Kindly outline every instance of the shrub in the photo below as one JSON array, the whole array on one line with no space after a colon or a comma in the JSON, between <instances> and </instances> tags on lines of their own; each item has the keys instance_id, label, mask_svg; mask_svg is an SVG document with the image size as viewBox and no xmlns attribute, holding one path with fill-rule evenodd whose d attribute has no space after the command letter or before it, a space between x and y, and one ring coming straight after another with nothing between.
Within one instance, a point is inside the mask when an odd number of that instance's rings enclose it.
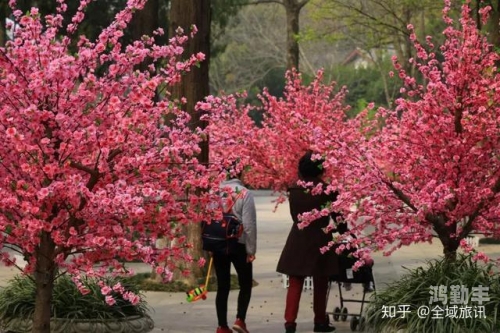
<instances>
[{"instance_id":1,"label":"shrub","mask_svg":"<svg viewBox=\"0 0 500 333\"><path fill-rule=\"evenodd\" d=\"M499 316L500 288L498 274L494 272L494 266L490 264L486 265L473 260L473 256L460 254L454 262L443 259L428 261L427 266L411 270L399 280L387 285L383 291L377 293L367 308L366 319L367 326L374 332L397 332L400 328L405 332L417 333L421 332L446 333L464 333L497 332L500 326ZM446 312L446 306L451 312L453 304L444 304L440 302L430 302L435 292L432 287L441 287L446 290L447 300L450 300L450 286L464 286L468 293L464 292L465 304L457 304L458 310L458 316L454 318ZM472 310L471 318L462 318L460 307L471 306L473 310L480 303L474 302L472 288L480 285L489 287L488 295L489 299L483 302L486 318L482 318ZM396 312L394 317L388 315L387 311L391 306L400 311L402 305L409 305L409 312L403 317L401 312ZM445 311L442 319L432 318L436 312L432 311L437 305ZM420 307L431 310L428 315L420 317L417 312Z\"/></svg>"},{"instance_id":2,"label":"shrub","mask_svg":"<svg viewBox=\"0 0 500 333\"><path fill-rule=\"evenodd\" d=\"M132 292L140 297L139 303L135 305L124 299L122 294L112 291L110 295L117 301L112 305L108 305L103 294L97 280L89 278L81 279L83 284L90 292L84 295L80 292L73 281L66 275L62 275L55 282L51 307L51 313L53 318L73 319L116 319L134 316L144 316L148 314L149 310L145 301L137 288L132 284L127 284L120 280L110 278L102 281L107 285L112 286L120 281L125 290ZM8 283L8 285L0 290L0 321L5 322L13 318L32 318L35 308L35 295L36 289L34 281L26 276L21 277L16 277Z\"/></svg>"}]
</instances>

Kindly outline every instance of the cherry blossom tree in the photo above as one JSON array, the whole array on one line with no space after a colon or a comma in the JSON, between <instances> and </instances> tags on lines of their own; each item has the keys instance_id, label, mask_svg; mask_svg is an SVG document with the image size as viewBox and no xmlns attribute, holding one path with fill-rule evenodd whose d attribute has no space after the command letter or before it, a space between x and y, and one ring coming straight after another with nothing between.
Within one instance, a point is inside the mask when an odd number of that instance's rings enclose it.
<instances>
[{"instance_id":1,"label":"cherry blossom tree","mask_svg":"<svg viewBox=\"0 0 500 333\"><path fill-rule=\"evenodd\" d=\"M316 143L328 139L330 131L342 121L348 107L342 103L346 92L345 87L335 94L335 83L328 85L322 84L322 71L318 72L314 82L304 87L300 73L293 71L288 73L283 98L276 98L266 90L260 95L261 107L242 104L243 95L209 96L204 103L198 104L198 108L211 112L206 116L209 123L207 130L210 134L210 161L224 163L228 161L238 161L237 168L247 167L252 170L245 175L246 181L256 188L270 188L277 192L283 192L297 180L296 163L303 153L309 149L316 147ZM253 110L264 113L264 118L261 127L256 126L248 113Z\"/></svg>"},{"instance_id":2,"label":"cherry blossom tree","mask_svg":"<svg viewBox=\"0 0 500 333\"><path fill-rule=\"evenodd\" d=\"M196 260L185 253L189 245L180 231L183 224L204 219L211 186L219 183L224 175L198 162L199 146L206 137L201 130L193 130L188 126L190 118L177 104L170 101L167 87L180 81L182 74L204 58L203 54L196 54L182 60L183 46L187 39L181 31L164 46L155 45L155 36L163 34L160 28L153 36L145 36L125 48L119 41L134 12L144 6L145 0L130 0L95 41L74 34L78 25L85 17L84 11L90 0L81 0L78 10L69 24L64 27L62 17L67 8L65 0L58 0L57 13L42 18L35 7L25 14L16 8L16 0L11 0L10 4L19 27L13 40L0 49L0 136L2 143L0 165L0 244L1 260L8 265L17 265L13 252L19 252L28 263L22 270L34 278L37 289L33 333L50 332L50 303L54 279L60 274L70 273L79 287L80 275L97 276L125 271L121 260L139 259L154 266L168 280L177 262ZM175 245L159 250L152 245L159 236L176 240ZM151 62L145 71L137 69L145 59ZM135 295L127 294L131 303L138 302ZM156 102L155 93L163 97ZM114 299L107 296L107 300L111 305Z\"/></svg>"},{"instance_id":3,"label":"cherry blossom tree","mask_svg":"<svg viewBox=\"0 0 500 333\"><path fill-rule=\"evenodd\" d=\"M432 242L436 236L442 244L445 257L453 261L459 247L470 250L464 239L473 232L482 233L488 236L500 237L498 219L500 200L500 171L498 119L500 108L500 78L497 67L499 56L476 27L468 1L463 6L458 25L449 17L450 1L446 0L443 12L445 40L439 48L444 58L439 60L433 51L436 47L428 36L425 46L418 42L410 24L410 37L416 51L416 58L411 60L425 80L425 86L419 85L394 58L395 69L406 85L400 89L404 96L397 101L395 109L367 110L354 119L346 119L342 92L333 95L332 86L320 83L321 74L309 85L302 84L299 74L289 74L284 98L279 100L264 92L262 98L265 119L262 128L251 127L245 117L247 109L231 99L209 99L201 107L211 112L213 130L212 139L213 151L224 152L224 144L230 141L233 145L232 151L242 151L253 169L248 180L255 186L268 186L282 192L297 180L296 165L299 157L307 150L316 151L315 157L324 159L325 178L330 184L327 191L339 190L340 195L337 201L319 211L310 212L302 216L302 227L306 227L313 219L333 211L340 211L358 238L353 244L362 245L359 254L363 259L365 253L376 250L389 255L400 247L422 242ZM218 131L226 119L238 120L238 124L232 124L232 133ZM489 7L485 7L480 13L486 19ZM325 251L338 240L321 249ZM321 188L313 188L312 192L320 192ZM223 115L237 113L233 118Z\"/></svg>"},{"instance_id":4,"label":"cherry blossom tree","mask_svg":"<svg viewBox=\"0 0 500 333\"><path fill-rule=\"evenodd\" d=\"M340 201L331 208L343 210L347 218L359 231L368 224L376 227L370 237L374 248L390 253L401 246L419 242L431 241L436 235L442 243L445 258L454 259L461 243L467 250L465 239L471 232L500 237L500 227L497 223L500 185L500 161L498 157L498 114L500 110L499 87L500 79L496 65L500 57L476 27L468 1L464 4L457 29L449 16L450 4L447 0L443 11L443 18L448 27L443 32L446 38L440 49L445 59L437 60L430 36L426 42L428 51L417 41L413 32L410 36L416 50L417 58L412 60L425 80L426 86L417 85L415 78L409 76L394 58L395 69L406 84L401 90L406 96L397 101L395 110L379 109L373 126L364 127L366 140L357 140L350 142L348 151L330 149L328 158L332 165L336 161L347 160L350 171L349 177L339 179L333 185L341 189ZM357 203L357 209L353 212L349 211L346 203ZM490 7L486 7L480 12L485 20ZM384 122L381 130L377 129L379 119Z\"/></svg>"}]
</instances>

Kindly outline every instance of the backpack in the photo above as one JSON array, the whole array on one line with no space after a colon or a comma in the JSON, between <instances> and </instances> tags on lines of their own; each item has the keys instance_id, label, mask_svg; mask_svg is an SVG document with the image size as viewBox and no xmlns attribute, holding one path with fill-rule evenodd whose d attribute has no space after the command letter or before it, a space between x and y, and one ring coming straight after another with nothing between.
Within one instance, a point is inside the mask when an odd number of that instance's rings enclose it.
<instances>
[{"instance_id":1,"label":"backpack","mask_svg":"<svg viewBox=\"0 0 500 333\"><path fill-rule=\"evenodd\" d=\"M243 234L243 224L232 211L232 207L238 198L243 192L240 192L234 200L232 205L227 210L222 212L222 220L211 220L210 222L202 221L202 234L203 250L208 251L213 253L226 254L226 255L232 253L237 246L239 237Z\"/></svg>"}]
</instances>

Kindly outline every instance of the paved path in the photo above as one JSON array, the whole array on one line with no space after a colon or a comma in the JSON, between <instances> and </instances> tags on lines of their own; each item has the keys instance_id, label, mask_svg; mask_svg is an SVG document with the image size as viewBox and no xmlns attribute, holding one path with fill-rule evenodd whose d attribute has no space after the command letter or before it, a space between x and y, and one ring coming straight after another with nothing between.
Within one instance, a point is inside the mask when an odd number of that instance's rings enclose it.
<instances>
[{"instance_id":1,"label":"paved path","mask_svg":"<svg viewBox=\"0 0 500 333\"><path fill-rule=\"evenodd\" d=\"M269 333L284 332L283 325L283 316L286 290L283 288L282 277L275 272L276 264L290 227L290 221L287 204L281 204L274 213L274 205L268 192L259 192L255 194L258 213L258 248L257 259L254 264L254 277L258 284L254 289L246 323L251 333ZM184 333L206 333L214 332L217 325L215 313L215 293L208 293L208 300L191 303L185 302L185 293L146 292L148 302L153 309L152 315L156 326L153 332ZM420 265L427 259L438 257L441 253L441 247L438 242L432 245L426 244L416 245L402 249L395 253L389 258L375 255L374 273L378 289L383 288L383 284L394 280L401 276L404 272L403 266L410 268ZM299 314L297 332L304 333L312 332L312 293L309 289L303 292ZM335 306L339 306L338 287L334 285L331 291L327 310L332 311ZM344 298L360 299L362 293L359 285L353 285L353 290L343 293ZM233 290L230 295L228 319L234 318L237 292ZM0 267L0 284L4 284L16 271L12 269ZM485 246L481 245L481 250L500 257L500 246L492 245ZM344 333L350 332L349 321L344 322L336 322L337 332ZM359 312L359 304L353 303L345 304L351 313Z\"/></svg>"}]
</instances>

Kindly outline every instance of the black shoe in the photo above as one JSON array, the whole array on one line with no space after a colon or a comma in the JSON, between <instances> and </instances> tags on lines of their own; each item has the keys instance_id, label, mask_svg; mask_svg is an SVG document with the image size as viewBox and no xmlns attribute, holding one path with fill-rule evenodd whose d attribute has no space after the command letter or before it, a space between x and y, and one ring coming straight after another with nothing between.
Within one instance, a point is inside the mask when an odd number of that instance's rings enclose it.
<instances>
[{"instance_id":1,"label":"black shoe","mask_svg":"<svg viewBox=\"0 0 500 333\"><path fill-rule=\"evenodd\" d=\"M330 326L329 323L324 323L326 324L314 324L314 332L333 332L337 329L333 326Z\"/></svg>"},{"instance_id":2,"label":"black shoe","mask_svg":"<svg viewBox=\"0 0 500 333\"><path fill-rule=\"evenodd\" d=\"M285 333L295 333L296 331L296 323L286 323L285 326Z\"/></svg>"}]
</instances>

